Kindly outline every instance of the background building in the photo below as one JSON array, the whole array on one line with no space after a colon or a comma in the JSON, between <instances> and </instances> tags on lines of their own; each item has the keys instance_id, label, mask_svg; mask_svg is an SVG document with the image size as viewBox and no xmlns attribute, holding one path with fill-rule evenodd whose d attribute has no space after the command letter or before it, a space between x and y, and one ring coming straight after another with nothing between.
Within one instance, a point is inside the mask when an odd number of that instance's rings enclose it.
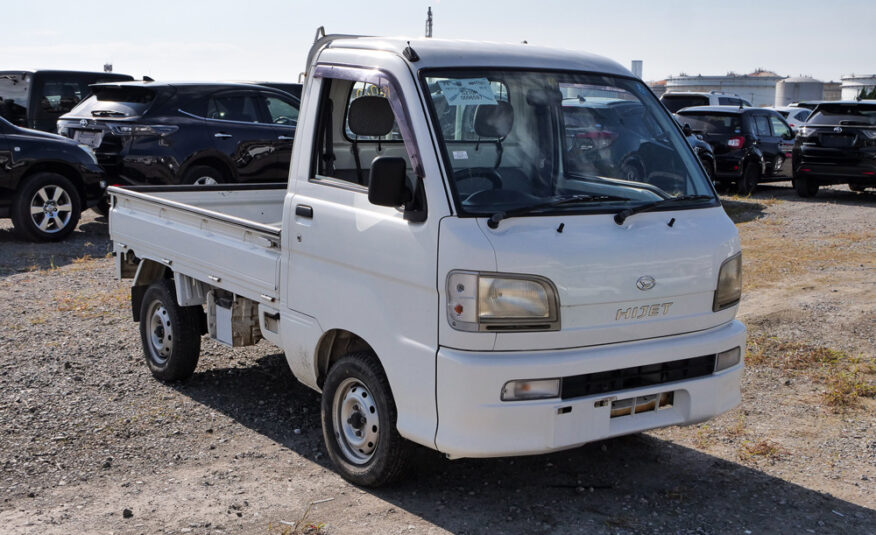
<instances>
[{"instance_id":1,"label":"background building","mask_svg":"<svg viewBox=\"0 0 876 535\"><path fill-rule=\"evenodd\" d=\"M842 100L853 100L857 98L863 89L871 92L876 86L876 74L862 75L853 75L841 76L841 96Z\"/></svg>"},{"instance_id":2,"label":"background building","mask_svg":"<svg viewBox=\"0 0 876 535\"><path fill-rule=\"evenodd\" d=\"M775 106L786 106L792 103L808 100L822 100L824 97L824 88L825 84L821 81L810 77L792 77L779 80L776 84Z\"/></svg>"},{"instance_id":3,"label":"background building","mask_svg":"<svg viewBox=\"0 0 876 535\"><path fill-rule=\"evenodd\" d=\"M716 91L735 94L750 101L753 106L773 106L776 99L776 83L784 78L774 72L759 69L749 74L741 75L731 72L723 76L689 76L684 74L666 79L666 92L675 92L688 91L701 92Z\"/></svg>"}]
</instances>

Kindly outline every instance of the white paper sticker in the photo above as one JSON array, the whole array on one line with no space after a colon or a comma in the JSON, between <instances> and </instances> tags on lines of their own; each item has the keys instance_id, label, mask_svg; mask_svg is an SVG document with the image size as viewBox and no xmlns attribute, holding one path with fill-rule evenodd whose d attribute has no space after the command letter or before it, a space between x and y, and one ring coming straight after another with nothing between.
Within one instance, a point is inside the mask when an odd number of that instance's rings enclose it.
<instances>
[{"instance_id":1,"label":"white paper sticker","mask_svg":"<svg viewBox=\"0 0 876 535\"><path fill-rule=\"evenodd\" d=\"M456 160L467 160L468 156L467 151L453 151L453 158Z\"/></svg>"},{"instance_id":2,"label":"white paper sticker","mask_svg":"<svg viewBox=\"0 0 876 535\"><path fill-rule=\"evenodd\" d=\"M460 106L488 104L496 105L497 102L494 96L489 80L485 78L477 78L475 79L460 79L440 80L438 83L449 105L454 106Z\"/></svg>"}]
</instances>

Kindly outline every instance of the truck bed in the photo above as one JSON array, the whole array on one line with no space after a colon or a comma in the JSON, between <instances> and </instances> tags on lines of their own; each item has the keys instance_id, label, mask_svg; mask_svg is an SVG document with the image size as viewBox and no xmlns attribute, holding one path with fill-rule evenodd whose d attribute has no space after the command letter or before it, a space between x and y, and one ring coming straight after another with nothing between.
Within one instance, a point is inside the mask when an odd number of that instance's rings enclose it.
<instances>
[{"instance_id":1,"label":"truck bed","mask_svg":"<svg viewBox=\"0 0 876 535\"><path fill-rule=\"evenodd\" d=\"M273 302L279 299L279 270L282 215L286 184L225 185L209 186L158 186L110 187L107 191L113 198L109 219L110 236L117 254L133 251L138 258L155 260L168 266L177 272L259 302Z\"/></svg>"}]
</instances>

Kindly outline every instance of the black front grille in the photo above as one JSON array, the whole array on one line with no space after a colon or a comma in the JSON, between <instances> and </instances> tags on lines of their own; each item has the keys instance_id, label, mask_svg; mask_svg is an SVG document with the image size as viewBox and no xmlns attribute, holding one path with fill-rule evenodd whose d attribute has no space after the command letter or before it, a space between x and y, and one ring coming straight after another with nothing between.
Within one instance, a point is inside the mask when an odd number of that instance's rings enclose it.
<instances>
[{"instance_id":1,"label":"black front grille","mask_svg":"<svg viewBox=\"0 0 876 535\"><path fill-rule=\"evenodd\" d=\"M562 399L568 399L655 385L710 375L714 370L716 355L710 355L641 366L632 367L562 378Z\"/></svg>"}]
</instances>

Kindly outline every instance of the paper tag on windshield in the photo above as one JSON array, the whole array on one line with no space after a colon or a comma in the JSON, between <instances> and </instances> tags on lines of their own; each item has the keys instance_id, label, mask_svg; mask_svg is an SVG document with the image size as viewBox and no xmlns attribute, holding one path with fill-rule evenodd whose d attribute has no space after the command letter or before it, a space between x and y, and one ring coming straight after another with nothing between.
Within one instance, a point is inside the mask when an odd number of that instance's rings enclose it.
<instances>
[{"instance_id":1,"label":"paper tag on windshield","mask_svg":"<svg viewBox=\"0 0 876 535\"><path fill-rule=\"evenodd\" d=\"M456 160L467 160L468 156L467 151L453 151L453 158Z\"/></svg>"},{"instance_id":2,"label":"paper tag on windshield","mask_svg":"<svg viewBox=\"0 0 876 535\"><path fill-rule=\"evenodd\" d=\"M497 103L488 79L484 78L478 78L474 79L461 79L439 80L438 84L449 105L454 106L481 105L481 104L496 105Z\"/></svg>"}]
</instances>

